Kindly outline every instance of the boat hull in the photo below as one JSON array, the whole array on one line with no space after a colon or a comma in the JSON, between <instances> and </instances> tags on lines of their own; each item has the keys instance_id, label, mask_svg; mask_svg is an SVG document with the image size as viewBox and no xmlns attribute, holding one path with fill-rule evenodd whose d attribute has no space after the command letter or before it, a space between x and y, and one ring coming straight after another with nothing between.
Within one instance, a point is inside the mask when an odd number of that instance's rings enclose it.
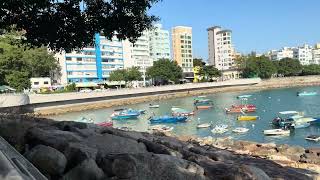
<instances>
[{"instance_id":1,"label":"boat hull","mask_svg":"<svg viewBox=\"0 0 320 180\"><path fill-rule=\"evenodd\" d=\"M150 119L150 123L154 124L157 123L170 123L185 122L187 119L187 117L182 117L184 116L179 117L175 117L173 116L171 117L164 117L152 118Z\"/></svg>"},{"instance_id":2,"label":"boat hull","mask_svg":"<svg viewBox=\"0 0 320 180\"><path fill-rule=\"evenodd\" d=\"M237 120L242 121L254 121L258 119L260 117L256 116L239 116L237 119Z\"/></svg>"}]
</instances>

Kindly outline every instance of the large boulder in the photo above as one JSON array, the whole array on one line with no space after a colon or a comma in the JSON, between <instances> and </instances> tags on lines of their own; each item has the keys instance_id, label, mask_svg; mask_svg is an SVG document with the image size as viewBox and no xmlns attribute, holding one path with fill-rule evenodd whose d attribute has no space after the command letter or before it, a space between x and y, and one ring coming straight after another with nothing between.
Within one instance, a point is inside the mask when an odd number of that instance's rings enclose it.
<instances>
[{"instance_id":1,"label":"large boulder","mask_svg":"<svg viewBox=\"0 0 320 180\"><path fill-rule=\"evenodd\" d=\"M67 146L69 142L79 142L83 139L81 137L71 132L64 131L58 130L45 130L35 127L36 128L32 128L27 132L26 137L27 143L32 146L35 146L41 144L49 146L59 150L59 151L63 152L64 150Z\"/></svg>"},{"instance_id":2,"label":"large boulder","mask_svg":"<svg viewBox=\"0 0 320 180\"><path fill-rule=\"evenodd\" d=\"M188 161L172 156L160 154L144 153L137 154L127 154L109 155L104 158L109 162L103 165L107 166L101 168L105 170L110 170L110 164L111 166L112 172L108 171L106 172L109 176L113 176L114 179L132 179L147 180L151 179L156 180L165 180L169 179L182 180L191 180L198 179L196 180L207 179L204 175L204 171L201 167L196 164L192 162Z\"/></svg>"},{"instance_id":3,"label":"large boulder","mask_svg":"<svg viewBox=\"0 0 320 180\"><path fill-rule=\"evenodd\" d=\"M74 168L72 169L63 176L62 180L100 180L105 179L105 176L102 170L97 166L96 162L92 159L87 159L80 164Z\"/></svg>"},{"instance_id":4,"label":"large boulder","mask_svg":"<svg viewBox=\"0 0 320 180\"><path fill-rule=\"evenodd\" d=\"M68 161L67 168L68 169L70 169L83 162L84 160L89 159L94 159L95 161L97 154L97 149L89 147L84 144L78 143L71 143L73 142L69 143L64 152L64 154Z\"/></svg>"},{"instance_id":5,"label":"large boulder","mask_svg":"<svg viewBox=\"0 0 320 180\"><path fill-rule=\"evenodd\" d=\"M55 176L62 175L65 169L67 162L67 161L64 155L60 152L55 149L48 146L40 145L39 145L30 150L31 151L26 152L25 157L34 165L44 174L52 176Z\"/></svg>"},{"instance_id":6,"label":"large boulder","mask_svg":"<svg viewBox=\"0 0 320 180\"><path fill-rule=\"evenodd\" d=\"M104 157L105 155L119 153L140 153L147 152L145 145L134 140L113 135L109 134L105 134L102 136L92 136L86 139L85 139L84 143L89 147L94 148L98 150L98 156L100 157Z\"/></svg>"}]
</instances>

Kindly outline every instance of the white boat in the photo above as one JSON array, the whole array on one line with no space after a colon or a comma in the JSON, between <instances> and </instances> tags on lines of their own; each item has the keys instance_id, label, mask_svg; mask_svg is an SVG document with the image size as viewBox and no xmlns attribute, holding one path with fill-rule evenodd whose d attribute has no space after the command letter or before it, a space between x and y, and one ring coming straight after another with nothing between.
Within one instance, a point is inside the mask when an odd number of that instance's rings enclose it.
<instances>
[{"instance_id":1,"label":"white boat","mask_svg":"<svg viewBox=\"0 0 320 180\"><path fill-rule=\"evenodd\" d=\"M149 108L159 108L161 106L159 105L153 105L151 104L150 103Z\"/></svg>"},{"instance_id":2,"label":"white boat","mask_svg":"<svg viewBox=\"0 0 320 180\"><path fill-rule=\"evenodd\" d=\"M235 128L233 131L232 129L232 132L237 133L245 133L249 131L249 129L248 128L238 127L239 128Z\"/></svg>"},{"instance_id":3,"label":"white boat","mask_svg":"<svg viewBox=\"0 0 320 180\"><path fill-rule=\"evenodd\" d=\"M320 141L320 136L318 135L310 135L308 136L304 139L311 141L315 141L316 142Z\"/></svg>"},{"instance_id":4,"label":"white boat","mask_svg":"<svg viewBox=\"0 0 320 180\"><path fill-rule=\"evenodd\" d=\"M205 123L203 124L199 124L198 123L197 128L207 128L211 127L211 124L209 123Z\"/></svg>"},{"instance_id":5,"label":"white boat","mask_svg":"<svg viewBox=\"0 0 320 180\"><path fill-rule=\"evenodd\" d=\"M150 126L149 129L155 131L165 132L169 132L173 130L174 128L175 127L171 127L163 125L153 125L155 126Z\"/></svg>"},{"instance_id":6,"label":"white boat","mask_svg":"<svg viewBox=\"0 0 320 180\"><path fill-rule=\"evenodd\" d=\"M272 129L270 130L264 130L264 134L268 136L283 135L288 135L290 134L290 130L276 129Z\"/></svg>"},{"instance_id":7,"label":"white boat","mask_svg":"<svg viewBox=\"0 0 320 180\"><path fill-rule=\"evenodd\" d=\"M228 131L228 126L226 125L216 125L218 126L214 126L216 127L212 129L211 132L214 134L222 134Z\"/></svg>"}]
</instances>

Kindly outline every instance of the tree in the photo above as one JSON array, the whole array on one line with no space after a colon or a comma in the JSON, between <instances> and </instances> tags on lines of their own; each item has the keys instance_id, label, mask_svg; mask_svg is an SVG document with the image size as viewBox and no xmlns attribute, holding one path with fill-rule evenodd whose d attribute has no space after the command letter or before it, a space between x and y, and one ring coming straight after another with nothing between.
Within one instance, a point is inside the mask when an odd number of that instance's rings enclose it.
<instances>
[{"instance_id":1,"label":"tree","mask_svg":"<svg viewBox=\"0 0 320 180\"><path fill-rule=\"evenodd\" d=\"M125 81L126 71L123 69L117 69L119 70L115 70L110 73L109 81Z\"/></svg>"},{"instance_id":2,"label":"tree","mask_svg":"<svg viewBox=\"0 0 320 180\"><path fill-rule=\"evenodd\" d=\"M207 81L211 81L214 77L218 77L222 75L221 71L220 71L216 68L214 66L210 65L211 66L205 66L200 69L200 76L204 77L203 80Z\"/></svg>"},{"instance_id":3,"label":"tree","mask_svg":"<svg viewBox=\"0 0 320 180\"><path fill-rule=\"evenodd\" d=\"M205 65L206 63L202 60L204 59L198 58L194 58L193 61L193 67L199 66L200 67L206 66Z\"/></svg>"},{"instance_id":4,"label":"tree","mask_svg":"<svg viewBox=\"0 0 320 180\"><path fill-rule=\"evenodd\" d=\"M309 65L303 66L302 72L301 75L319 75L320 73L320 65L314 64Z\"/></svg>"},{"instance_id":5,"label":"tree","mask_svg":"<svg viewBox=\"0 0 320 180\"><path fill-rule=\"evenodd\" d=\"M152 67L148 68L146 73L148 77L152 78L157 81L163 81L167 82L169 81L173 81L177 83L182 77L182 73L183 73L182 69L175 61L171 61L168 59L160 59L162 60L155 61Z\"/></svg>"},{"instance_id":6,"label":"tree","mask_svg":"<svg viewBox=\"0 0 320 180\"><path fill-rule=\"evenodd\" d=\"M30 88L31 84L31 83L29 79L29 74L27 72L23 72L15 71L5 76L5 80L8 84L9 86L14 88L19 92L24 91L22 90L26 89Z\"/></svg>"},{"instance_id":7,"label":"tree","mask_svg":"<svg viewBox=\"0 0 320 180\"><path fill-rule=\"evenodd\" d=\"M244 57L243 61L245 62L244 68L242 73L244 78L250 78L258 76L259 77L263 79L267 79L273 77L271 76L277 72L276 66L265 56L258 57L252 56L247 56L249 57Z\"/></svg>"},{"instance_id":8,"label":"tree","mask_svg":"<svg viewBox=\"0 0 320 180\"><path fill-rule=\"evenodd\" d=\"M99 32L111 39L115 34L120 40L127 39L134 43L137 38L141 36L143 31L151 27L153 23L159 19L147 12L153 5L162 0L114 0L110 1L104 0L65 0L57 1L51 0L29 1L15 0L17 1L1 1L0 6L0 32L4 32L14 26L17 30L25 32L25 36L23 42L39 47L48 45L52 50L59 50L63 49L67 51L74 49L80 49L93 43L92 39L95 33Z\"/></svg>"},{"instance_id":9,"label":"tree","mask_svg":"<svg viewBox=\"0 0 320 180\"><path fill-rule=\"evenodd\" d=\"M279 61L279 65L278 74L281 74L285 76L295 76L300 74L302 70L302 66L299 61L300 60L288 58L284 58Z\"/></svg>"},{"instance_id":10,"label":"tree","mask_svg":"<svg viewBox=\"0 0 320 180\"><path fill-rule=\"evenodd\" d=\"M124 78L126 82L138 81L142 80L142 74L139 70L139 67L131 67L133 68L129 68L125 71L125 75L124 77L126 78Z\"/></svg>"}]
</instances>

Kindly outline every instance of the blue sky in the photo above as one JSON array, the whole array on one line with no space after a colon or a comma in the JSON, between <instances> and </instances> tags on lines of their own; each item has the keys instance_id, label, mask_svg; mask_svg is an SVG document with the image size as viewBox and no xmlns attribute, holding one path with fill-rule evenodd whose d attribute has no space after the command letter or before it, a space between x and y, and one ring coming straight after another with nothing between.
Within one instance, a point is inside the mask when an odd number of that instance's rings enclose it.
<instances>
[{"instance_id":1,"label":"blue sky","mask_svg":"<svg viewBox=\"0 0 320 180\"><path fill-rule=\"evenodd\" d=\"M207 59L208 55L207 40L207 33L206 29L211 26L218 25L233 31L233 42L240 53L248 53L252 51L263 52L272 49L276 49L285 46L296 46L305 43L312 45L320 41L320 0L163 0L150 9L150 13L159 16L165 29L171 30L172 27L180 25L191 26L193 29L193 48L195 57L200 57Z\"/></svg>"}]
</instances>

